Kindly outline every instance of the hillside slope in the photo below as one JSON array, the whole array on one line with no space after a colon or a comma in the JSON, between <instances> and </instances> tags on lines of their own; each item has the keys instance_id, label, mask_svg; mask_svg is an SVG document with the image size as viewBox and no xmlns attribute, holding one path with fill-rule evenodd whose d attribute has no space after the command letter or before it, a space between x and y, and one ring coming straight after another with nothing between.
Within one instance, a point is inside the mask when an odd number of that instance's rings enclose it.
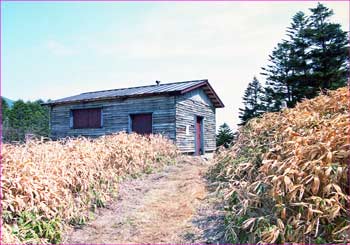
<instances>
[{"instance_id":1,"label":"hillside slope","mask_svg":"<svg viewBox=\"0 0 350 245\"><path fill-rule=\"evenodd\" d=\"M232 243L283 243L287 242L308 243L339 243L350 242L349 202L349 167L350 147L349 136L350 132L349 113L349 92L347 88L342 88L300 103L294 109L287 109L278 113L268 113L259 118L251 120L247 125L241 128L237 141L230 150L221 150L215 157L216 165L211 171L215 178L221 182L227 203L227 221L226 234Z\"/></svg>"},{"instance_id":2,"label":"hillside slope","mask_svg":"<svg viewBox=\"0 0 350 245\"><path fill-rule=\"evenodd\" d=\"M7 103L10 108L13 106L14 102L14 101L3 96L2 97Z\"/></svg>"}]
</instances>

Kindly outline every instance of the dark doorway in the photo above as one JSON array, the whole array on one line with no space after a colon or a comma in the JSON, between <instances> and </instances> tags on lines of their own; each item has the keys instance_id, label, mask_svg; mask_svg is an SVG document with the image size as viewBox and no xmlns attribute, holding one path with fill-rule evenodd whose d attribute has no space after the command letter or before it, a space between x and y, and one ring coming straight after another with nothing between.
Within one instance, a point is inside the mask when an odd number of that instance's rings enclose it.
<instances>
[{"instance_id":1,"label":"dark doorway","mask_svg":"<svg viewBox=\"0 0 350 245\"><path fill-rule=\"evenodd\" d=\"M197 116L196 117L195 135L195 155L199 155L204 154L203 143L203 117Z\"/></svg>"},{"instance_id":2,"label":"dark doorway","mask_svg":"<svg viewBox=\"0 0 350 245\"><path fill-rule=\"evenodd\" d=\"M132 132L135 132L139 134L147 135L152 133L152 114L150 113L146 113L148 114L138 114L130 115L131 119L131 128Z\"/></svg>"}]
</instances>

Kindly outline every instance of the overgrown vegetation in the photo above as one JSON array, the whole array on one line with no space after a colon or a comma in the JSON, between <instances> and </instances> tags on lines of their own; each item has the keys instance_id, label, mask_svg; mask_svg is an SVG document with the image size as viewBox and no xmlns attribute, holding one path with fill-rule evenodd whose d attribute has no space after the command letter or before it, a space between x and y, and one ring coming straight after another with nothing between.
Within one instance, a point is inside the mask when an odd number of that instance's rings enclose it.
<instances>
[{"instance_id":1,"label":"overgrown vegetation","mask_svg":"<svg viewBox=\"0 0 350 245\"><path fill-rule=\"evenodd\" d=\"M212 174L217 181L221 182L227 203L226 232L230 242L237 243L350 243L350 225L348 209L350 203L349 182L349 168L350 146L349 99L350 91L346 88L341 88L335 91L330 91L311 100L307 100L298 104L292 109L285 109L281 112L267 113L260 118L251 119L245 126L240 128L237 142L232 148L220 151L214 158L216 165L212 170Z\"/></svg>"},{"instance_id":2,"label":"overgrown vegetation","mask_svg":"<svg viewBox=\"0 0 350 245\"><path fill-rule=\"evenodd\" d=\"M118 181L125 176L134 176L141 173L147 173L162 166L173 162L177 154L176 147L167 139L159 135L153 135L146 137L135 134L120 133L115 135L104 136L93 140L85 138L69 139L45 142L34 140L28 141L24 144L2 144L2 151L2 239L2 243L61 243L61 233L67 225L82 225L88 220L95 209L103 206L116 195L118 187Z\"/></svg>"},{"instance_id":3,"label":"overgrown vegetation","mask_svg":"<svg viewBox=\"0 0 350 245\"><path fill-rule=\"evenodd\" d=\"M274 112L286 107L291 108L304 99L314 98L320 91L339 88L345 86L347 81L347 75L349 72L349 34L341 29L341 25L330 22L334 12L319 2L315 8L311 8L309 16L300 11L293 16L291 24L287 29L287 37L282 40L274 49L269 57L269 64L263 68L262 74L266 79L265 84L262 88L256 78L248 85L243 98L244 108L240 109L241 113L240 117L242 126L250 119L260 115L265 112Z\"/></svg>"}]
</instances>

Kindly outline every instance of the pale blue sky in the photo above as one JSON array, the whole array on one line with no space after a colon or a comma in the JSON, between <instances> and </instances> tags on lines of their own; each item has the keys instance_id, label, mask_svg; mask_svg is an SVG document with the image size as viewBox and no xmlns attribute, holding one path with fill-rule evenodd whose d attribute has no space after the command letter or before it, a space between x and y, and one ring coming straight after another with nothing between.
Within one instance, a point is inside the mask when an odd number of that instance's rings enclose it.
<instances>
[{"instance_id":1,"label":"pale blue sky","mask_svg":"<svg viewBox=\"0 0 350 245\"><path fill-rule=\"evenodd\" d=\"M227 122L234 129L238 121L238 109L241 105L241 98L247 85L255 74L263 83L263 79L259 74L273 48L284 36L294 14L300 10L308 12L308 8L316 6L316 2L155 2L2 2L2 54L2 95L14 100L54 99L89 91L153 84L155 80L170 82L201 79L207 78L223 101L227 108L217 110L217 125ZM335 11L334 21L342 24L344 30L349 30L349 9L348 2L324 2Z\"/></svg>"}]
</instances>

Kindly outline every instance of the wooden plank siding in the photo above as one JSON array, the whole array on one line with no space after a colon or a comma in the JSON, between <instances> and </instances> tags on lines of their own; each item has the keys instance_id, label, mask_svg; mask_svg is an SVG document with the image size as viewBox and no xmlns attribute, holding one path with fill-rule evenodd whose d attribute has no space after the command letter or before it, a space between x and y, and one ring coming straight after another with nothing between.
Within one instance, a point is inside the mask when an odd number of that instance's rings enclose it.
<instances>
[{"instance_id":1,"label":"wooden plank siding","mask_svg":"<svg viewBox=\"0 0 350 245\"><path fill-rule=\"evenodd\" d=\"M70 136L76 136L97 137L102 135L115 133L121 131L130 132L131 128L131 121L132 114L147 113L152 113L152 134L162 134L172 140L176 143L180 151L187 153L195 153L195 130L196 116L203 117L203 124L204 152L213 152L216 148L216 130L215 107L202 88L200 88L180 95L159 95L155 96L108 100L89 102L78 102L51 106L50 117L51 137L54 139ZM82 109L85 108L102 108L102 128L86 128L74 129L71 119L71 111L75 109ZM188 128L188 134L186 134L186 128Z\"/></svg>"},{"instance_id":2,"label":"wooden plank siding","mask_svg":"<svg viewBox=\"0 0 350 245\"><path fill-rule=\"evenodd\" d=\"M152 129L154 134L160 133L175 141L175 96L152 96L154 97L135 98L121 99L83 103L77 103L58 105L52 107L51 112L51 138L59 138L69 136L78 136L97 137L105 134L109 134L121 131L129 132L130 128L130 114L143 113L152 113L152 117L153 125ZM101 128L87 129L72 129L70 121L70 114L72 109L81 109L84 108L102 108L102 115L103 125Z\"/></svg>"},{"instance_id":3,"label":"wooden plank siding","mask_svg":"<svg viewBox=\"0 0 350 245\"><path fill-rule=\"evenodd\" d=\"M216 148L216 136L215 138L216 128L215 107L211 103L201 88L190 93L185 94L176 98L176 143L178 147L182 152L193 153L195 152L195 128L196 116L200 116L203 117L204 149L205 152L213 152ZM190 134L186 135L186 126L190 127L189 128L189 133Z\"/></svg>"}]
</instances>

